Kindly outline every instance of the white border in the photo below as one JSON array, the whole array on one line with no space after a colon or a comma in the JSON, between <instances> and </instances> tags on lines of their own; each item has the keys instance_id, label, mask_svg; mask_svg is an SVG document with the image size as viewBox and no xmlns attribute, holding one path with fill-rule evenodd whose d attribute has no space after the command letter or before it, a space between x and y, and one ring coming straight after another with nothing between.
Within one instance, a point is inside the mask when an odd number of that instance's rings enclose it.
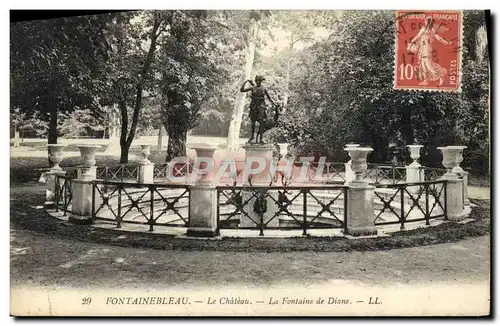
<instances>
[{"instance_id":1,"label":"white border","mask_svg":"<svg viewBox=\"0 0 500 326\"><path fill-rule=\"evenodd\" d=\"M414 9L416 2L403 1L384 3L367 0L363 1L335 2L319 0L310 0L306 1L294 0L272 2L268 0L236 1L230 2L222 0L214 1L201 0L186 2L181 2L146 0L137 1L129 0L113 1L91 0L84 1L50 0L43 1L10 0L2 2L1 16L3 23L1 29L3 51L1 51L3 84L2 91L3 107L8 108L9 104L9 56L8 52L9 26L9 9L150 9L175 9L182 8L229 9L246 9L251 8L274 9L388 9L397 10ZM500 1L486 0L464 1L448 1L420 0L417 5L428 10L437 9L493 9L492 13L496 18L494 35L500 35L499 30ZM2 206L6 211L4 215L4 224L2 229L6 246L2 253L3 266L9 266L9 218L9 179L6 172L1 175L2 195ZM9 272L8 268L3 268L1 273L5 282L2 285L3 292L1 296L2 318L6 324L13 324L13 319L9 317ZM10 149L5 139L2 148L4 161L1 162L4 171L9 171L9 161ZM496 61L495 75L496 83L490 91L500 95L500 89L498 76L499 65ZM2 129L7 136L9 127L8 109L4 109L5 118L1 120L4 125ZM110 321L91 320L82 322L93 326L106 324ZM418 323L427 326L441 324L437 321L424 320ZM266 326L270 321L258 320L250 320L247 322ZM299 324L307 321L287 320L286 324ZM498 120L491 121L491 126L500 124L500 115L496 113ZM164 322L175 324L187 321L164 320ZM492 184L500 184L500 176L496 172L497 176ZM498 54L498 38L494 44L496 54ZM67 321L60 320L56 322L66 325L72 323ZM464 324L474 324L478 321L465 320ZM200 324L208 321L188 321L193 324ZM330 320L316 320L316 322L330 323ZM500 202L500 193L495 196L496 202ZM217 320L211 323L227 323L227 321ZM499 144L500 140L497 136L494 144ZM140 324L142 321L134 321L130 324ZM23 322L40 322L40 320L31 320ZM498 251L494 258L498 261ZM500 145L494 145L498 151ZM355 324L362 324L358 320ZM498 306L499 300L495 300ZM365 322L371 322L368 318ZM53 323L49 319L48 323Z\"/></svg>"}]
</instances>

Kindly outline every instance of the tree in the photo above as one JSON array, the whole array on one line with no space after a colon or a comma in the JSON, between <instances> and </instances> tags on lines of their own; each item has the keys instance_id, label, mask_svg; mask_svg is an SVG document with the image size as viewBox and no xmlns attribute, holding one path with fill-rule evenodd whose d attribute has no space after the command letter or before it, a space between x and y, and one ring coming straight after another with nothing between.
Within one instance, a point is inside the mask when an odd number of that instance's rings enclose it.
<instances>
[{"instance_id":1,"label":"tree","mask_svg":"<svg viewBox=\"0 0 500 326\"><path fill-rule=\"evenodd\" d=\"M103 105L111 106L115 105L119 108L121 129L120 138L120 144L121 150L120 163L128 163L129 150L136 133L143 102L144 92L152 92L154 79L151 68L155 59L158 41L169 26L170 11L145 11L143 12L125 12L115 16L113 22L109 38L113 50L107 72L108 76L107 85L107 95L102 101Z\"/></svg>"},{"instance_id":2,"label":"tree","mask_svg":"<svg viewBox=\"0 0 500 326\"><path fill-rule=\"evenodd\" d=\"M393 63L394 37L393 11L346 11L339 17L332 18L330 35L327 39L299 52L292 71L290 90L291 95L289 106L294 110L283 117L280 133L288 136L300 154L324 154L332 158L345 157L343 149L345 143L355 142L375 148L369 160L381 163L389 159L388 144L395 141L400 146L416 143L425 145L422 163L440 167L440 155L435 147L459 143L475 149L487 138L488 112L489 68L485 53L485 44L475 40L481 38L478 34L484 23L484 13L473 11L465 11L464 23L463 82L462 93L438 93L397 91L392 88L394 69ZM467 162L472 165L486 166L487 156L476 154L474 159L476 163ZM477 60L476 51L484 61ZM489 153L482 148L480 153Z\"/></svg>"},{"instance_id":3,"label":"tree","mask_svg":"<svg viewBox=\"0 0 500 326\"><path fill-rule=\"evenodd\" d=\"M101 87L102 67L107 59L109 47L105 36L110 15L91 15L85 16L12 23L10 32L11 100L11 107L20 109L30 115L36 112L40 113L41 118L49 121L48 143L57 143L58 113L71 111L76 108L93 110L98 106L95 95Z\"/></svg>"},{"instance_id":4,"label":"tree","mask_svg":"<svg viewBox=\"0 0 500 326\"><path fill-rule=\"evenodd\" d=\"M175 11L173 15L168 34L162 43L160 53L161 66L159 67L160 77L161 111L165 128L168 134L167 162L176 156L185 156L187 132L196 126L202 113L210 105L210 100L217 96L216 88L225 81L227 74L225 67L229 59L232 47L226 35L220 32L227 30L224 20L217 12L201 11Z\"/></svg>"}]
</instances>

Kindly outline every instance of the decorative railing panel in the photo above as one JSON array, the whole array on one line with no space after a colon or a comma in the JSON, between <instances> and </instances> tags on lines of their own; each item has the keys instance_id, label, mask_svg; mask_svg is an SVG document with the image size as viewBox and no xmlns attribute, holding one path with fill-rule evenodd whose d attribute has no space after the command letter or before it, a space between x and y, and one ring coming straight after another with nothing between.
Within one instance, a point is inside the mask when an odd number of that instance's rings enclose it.
<instances>
[{"instance_id":1,"label":"decorative railing panel","mask_svg":"<svg viewBox=\"0 0 500 326\"><path fill-rule=\"evenodd\" d=\"M240 228L245 229L256 229L264 236L264 229L302 229L305 236L308 229L323 228L340 228L345 229L347 213L346 209L347 187L341 186L306 187L290 186L220 186L217 189L217 211L218 229ZM241 218L247 220L246 226L242 226Z\"/></svg>"},{"instance_id":2,"label":"decorative railing panel","mask_svg":"<svg viewBox=\"0 0 500 326\"><path fill-rule=\"evenodd\" d=\"M94 220L101 220L114 223L119 229L123 223L142 224L149 225L149 230L153 231L155 225L175 227L187 227L189 223L189 187L185 185L166 185L129 183L98 181L93 181L92 192L93 192L92 211L92 216Z\"/></svg>"},{"instance_id":3,"label":"decorative railing panel","mask_svg":"<svg viewBox=\"0 0 500 326\"><path fill-rule=\"evenodd\" d=\"M56 212L61 211L63 212L63 216L66 216L68 212L71 212L72 196L72 177L66 176L56 175L55 182L55 208Z\"/></svg>"},{"instance_id":4,"label":"decorative railing panel","mask_svg":"<svg viewBox=\"0 0 500 326\"><path fill-rule=\"evenodd\" d=\"M132 163L133 164L122 164L114 166L97 166L96 173L96 179L103 180L114 181L133 182L137 182L139 178L139 173L140 165Z\"/></svg>"},{"instance_id":5,"label":"decorative railing panel","mask_svg":"<svg viewBox=\"0 0 500 326\"><path fill-rule=\"evenodd\" d=\"M406 180L406 168L402 167L389 165L367 164L367 168L365 172L362 173L362 178L373 184L393 184L404 183Z\"/></svg>"},{"instance_id":6,"label":"decorative railing panel","mask_svg":"<svg viewBox=\"0 0 500 326\"><path fill-rule=\"evenodd\" d=\"M439 168L423 167L422 168L422 169L424 173L424 180L427 181L433 181L438 180L446 173L446 169Z\"/></svg>"},{"instance_id":7,"label":"decorative railing panel","mask_svg":"<svg viewBox=\"0 0 500 326\"><path fill-rule=\"evenodd\" d=\"M409 222L426 221L426 225L430 225L430 220L441 217L446 217L446 179L439 181L433 181L403 184L378 185L375 191L375 217L374 221L375 225L400 224L401 229L405 229L405 223ZM392 192L382 191L382 189L391 189Z\"/></svg>"},{"instance_id":8,"label":"decorative railing panel","mask_svg":"<svg viewBox=\"0 0 500 326\"><path fill-rule=\"evenodd\" d=\"M191 163L180 162L176 163L172 163L168 162L170 163L156 164L154 168L153 176L155 180L163 180L167 179L172 176L177 177L186 177L192 172L193 164Z\"/></svg>"}]
</instances>

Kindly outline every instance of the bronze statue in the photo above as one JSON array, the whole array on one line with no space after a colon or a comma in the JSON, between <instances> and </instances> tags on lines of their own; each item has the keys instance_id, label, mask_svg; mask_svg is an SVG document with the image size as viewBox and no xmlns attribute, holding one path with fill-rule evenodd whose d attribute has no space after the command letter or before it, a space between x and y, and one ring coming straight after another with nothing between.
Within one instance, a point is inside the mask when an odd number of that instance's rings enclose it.
<instances>
[{"instance_id":1,"label":"bronze statue","mask_svg":"<svg viewBox=\"0 0 500 326\"><path fill-rule=\"evenodd\" d=\"M246 80L242 85L240 89L241 92L246 92L251 91L251 99L249 116L251 120L251 136L248 142L251 143L254 138L255 132L255 125L257 121L259 124L259 129L258 129L255 141L263 144L263 133L276 125L279 114L279 108L271 98L266 88L261 83L266 79L262 76L258 75L255 78L255 84L250 80ZM265 100L266 96L276 110L272 121L268 121L267 113L266 110L267 108ZM245 87L247 82L252 86Z\"/></svg>"}]
</instances>

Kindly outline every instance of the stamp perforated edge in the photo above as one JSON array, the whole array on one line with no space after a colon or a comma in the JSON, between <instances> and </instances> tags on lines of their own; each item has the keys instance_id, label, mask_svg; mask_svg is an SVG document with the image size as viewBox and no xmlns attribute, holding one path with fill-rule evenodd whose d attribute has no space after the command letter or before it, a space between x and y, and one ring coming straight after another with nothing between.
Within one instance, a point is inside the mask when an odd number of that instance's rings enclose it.
<instances>
[{"instance_id":1,"label":"stamp perforated edge","mask_svg":"<svg viewBox=\"0 0 500 326\"><path fill-rule=\"evenodd\" d=\"M439 92L456 93L461 93L462 91L463 74L462 70L463 34L463 30L464 26L463 21L464 19L463 10L432 10L434 12L452 12L459 13L459 23L460 25L458 29L460 34L458 47L461 51L458 51L458 68L459 84L457 89L433 88L405 87L397 87L397 71L396 67L398 48L398 36L397 27L398 13L403 10L408 11L407 9L401 9L399 10L395 10L395 40L394 55L393 66L394 72L393 85L393 89L399 91ZM421 11L432 11L430 10L420 10ZM415 13L416 12L420 11L415 9Z\"/></svg>"}]
</instances>

